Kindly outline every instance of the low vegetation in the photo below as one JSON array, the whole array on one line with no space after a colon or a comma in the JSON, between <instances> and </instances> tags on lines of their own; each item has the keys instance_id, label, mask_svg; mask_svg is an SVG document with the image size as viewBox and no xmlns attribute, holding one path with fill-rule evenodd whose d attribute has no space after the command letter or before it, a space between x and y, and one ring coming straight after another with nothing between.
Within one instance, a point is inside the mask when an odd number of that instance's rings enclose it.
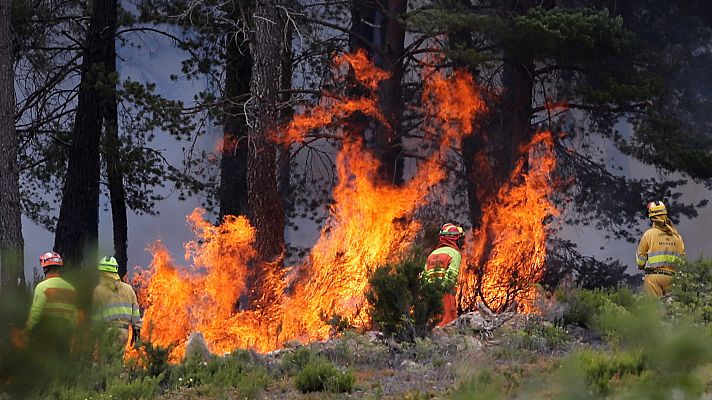
<instances>
[{"instance_id":1,"label":"low vegetation","mask_svg":"<svg viewBox=\"0 0 712 400\"><path fill-rule=\"evenodd\" d=\"M219 399L228 398L323 399L354 398L385 399L427 399L433 397L463 399L550 398L554 399L701 398L709 394L712 377L712 298L706 289L712 284L712 262L701 259L686 266L674 279L672 302L655 301L624 287L606 290L560 289L551 295L561 313L517 315L485 335L459 328L432 331L425 318L418 320L424 334L412 336L417 316L401 302L399 314L388 303L377 303L392 311L372 310L374 318L398 317L396 321L378 321L394 329L389 334L359 333L349 328L330 341L284 349L267 356L244 350L221 356L193 357L176 366L167 362L169 350L143 343L144 358L124 364L114 338L89 331L73 344L71 355L37 349L28 345L19 348L3 341L0 356L0 392L22 399ZM409 261L387 268L387 275L373 275L384 282L391 278L403 285L386 286L409 292L409 302L424 295L406 277L414 273L416 262ZM378 280L371 293L380 291Z\"/></svg>"}]
</instances>

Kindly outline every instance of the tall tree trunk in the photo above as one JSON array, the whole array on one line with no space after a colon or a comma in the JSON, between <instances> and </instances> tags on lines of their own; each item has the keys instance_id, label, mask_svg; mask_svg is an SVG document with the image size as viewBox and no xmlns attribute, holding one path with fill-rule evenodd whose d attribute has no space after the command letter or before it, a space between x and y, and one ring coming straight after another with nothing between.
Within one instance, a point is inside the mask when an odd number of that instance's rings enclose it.
<instances>
[{"instance_id":1,"label":"tall tree trunk","mask_svg":"<svg viewBox=\"0 0 712 400\"><path fill-rule=\"evenodd\" d=\"M247 176L248 150L248 127L246 123L244 108L244 100L238 100L243 96L250 93L250 83L252 76L252 60L249 46L238 43L239 38L232 31L229 36L226 52L225 92L226 104L224 111L224 125L223 142L220 169L220 184L218 196L220 210L219 215L220 221L227 215L245 215L249 217ZM250 1L242 1L237 4L228 4L232 8L229 12L231 20L236 23L242 18L250 18L253 8Z\"/></svg>"},{"instance_id":2,"label":"tall tree trunk","mask_svg":"<svg viewBox=\"0 0 712 400\"><path fill-rule=\"evenodd\" d=\"M252 126L249 132L248 171L248 201L253 223L257 231L256 248L259 258L264 261L275 261L282 255L284 244L284 235L285 219L283 206L278 192L276 170L276 146L269 138L277 128L280 73L281 45L282 32L278 8L279 1L257 0L254 14L255 34L251 46L253 61L253 79L251 83Z\"/></svg>"},{"instance_id":3,"label":"tall tree trunk","mask_svg":"<svg viewBox=\"0 0 712 400\"><path fill-rule=\"evenodd\" d=\"M285 42L282 48L280 88L282 92L280 97L281 105L279 112L279 116L280 124L286 124L292 119L294 111L290 104L293 73L292 65L293 59L292 45L293 33L292 27L283 21L285 28ZM284 208L289 210L292 206L290 186L291 171L290 144L284 144L279 147L278 164L278 188Z\"/></svg>"},{"instance_id":4,"label":"tall tree trunk","mask_svg":"<svg viewBox=\"0 0 712 400\"><path fill-rule=\"evenodd\" d=\"M377 124L373 142L373 147L377 156L381 163L378 175L398 186L403 183L403 173L404 161L401 155L402 149L402 116L404 111L402 82L404 71L404 64L403 60L405 33L405 24L401 19L407 10L407 0L388 0L386 6L387 14L382 17L385 29L381 29L382 56L381 67L391 73L390 77L382 82L379 87L379 103L384 116L391 126Z\"/></svg>"},{"instance_id":5,"label":"tall tree trunk","mask_svg":"<svg viewBox=\"0 0 712 400\"><path fill-rule=\"evenodd\" d=\"M478 118L481 131L467 137L463 141L463 156L467 179L467 187L470 221L473 227L477 227L481 224L482 208L508 179L520 155L519 148L531 138L531 122L533 87L534 83L532 60L518 58L505 51L502 58L507 61L503 62L501 79L502 93L497 104L491 104L488 112ZM555 6L554 0L537 1L531 0L511 0L502 2L497 6L505 12L521 15L538 5L548 8ZM452 47L473 48L475 45L468 30L449 32ZM458 7L471 10L470 1L460 0ZM478 70L469 71L476 75Z\"/></svg>"},{"instance_id":6,"label":"tall tree trunk","mask_svg":"<svg viewBox=\"0 0 712 400\"><path fill-rule=\"evenodd\" d=\"M96 262L96 253L98 234L98 224L100 161L99 150L102 123L101 102L106 101L105 94L101 88L113 85L113 77L108 75L113 65L106 65L105 60L109 59L114 47L117 13L117 0L94 0L88 40L84 50L81 78L76 113L59 217L56 232L54 249L65 258L69 266L80 267L85 256L92 265Z\"/></svg>"},{"instance_id":7,"label":"tall tree trunk","mask_svg":"<svg viewBox=\"0 0 712 400\"><path fill-rule=\"evenodd\" d=\"M24 260L23 256L24 246L22 232L19 181L19 170L17 162L17 147L15 123L14 58L10 12L11 6L11 0L0 0L0 292L5 292L12 289L24 286Z\"/></svg>"},{"instance_id":8,"label":"tall tree trunk","mask_svg":"<svg viewBox=\"0 0 712 400\"><path fill-rule=\"evenodd\" d=\"M402 132L403 95L402 80L404 73L403 53L404 55L405 25L401 19L407 11L407 0L378 0L360 1L354 0L351 5L352 20L351 25L352 34L349 41L350 51L365 50L372 58L376 65L390 73L390 78L382 81L378 89L379 104L389 127L376 121L369 121L362 116L357 116L350 121L355 124L355 129L362 132L367 125L374 125L373 136L369 144L380 163L379 177L398 186L403 183Z\"/></svg>"},{"instance_id":9,"label":"tall tree trunk","mask_svg":"<svg viewBox=\"0 0 712 400\"><path fill-rule=\"evenodd\" d=\"M123 170L120 158L120 145L118 131L118 123L116 85L107 86L108 91L106 100L101 103L101 111L104 121L104 150L112 216L112 220L114 255L119 263L119 275L123 280L127 272L128 257L127 252L127 214ZM115 76L116 72L115 64L116 60L115 42L111 42L113 50L104 64L114 68L106 71Z\"/></svg>"}]
</instances>

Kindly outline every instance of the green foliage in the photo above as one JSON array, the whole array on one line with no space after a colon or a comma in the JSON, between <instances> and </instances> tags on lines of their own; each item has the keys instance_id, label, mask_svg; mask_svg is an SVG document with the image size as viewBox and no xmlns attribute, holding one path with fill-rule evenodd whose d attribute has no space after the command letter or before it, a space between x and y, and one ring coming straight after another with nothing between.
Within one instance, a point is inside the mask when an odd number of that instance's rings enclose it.
<instances>
[{"instance_id":1,"label":"green foliage","mask_svg":"<svg viewBox=\"0 0 712 400\"><path fill-rule=\"evenodd\" d=\"M698 261L686 263L673 278L672 285L672 296L673 300L668 309L671 315L676 318L687 318L695 323L706 325L712 323L712 260L700 258Z\"/></svg>"},{"instance_id":2,"label":"green foliage","mask_svg":"<svg viewBox=\"0 0 712 400\"><path fill-rule=\"evenodd\" d=\"M518 348L537 351L561 349L569 340L569 335L562 327L551 324L544 321L535 321L527 324L524 329L514 335L515 339L511 344Z\"/></svg>"},{"instance_id":3,"label":"green foliage","mask_svg":"<svg viewBox=\"0 0 712 400\"><path fill-rule=\"evenodd\" d=\"M424 261L417 259L409 258L396 265L390 265L379 268L372 275L366 297L371 306L370 313L372 320L386 335L391 335L400 340L409 340L426 335L435 325L435 317L442 312L442 298L445 288L440 283L429 283L419 278L423 269Z\"/></svg>"},{"instance_id":4,"label":"green foliage","mask_svg":"<svg viewBox=\"0 0 712 400\"><path fill-rule=\"evenodd\" d=\"M575 289L568 291L557 291L557 299L568 307L564 315L563 323L575 325L590 329L595 327L596 318L603 307L609 304L614 304L626 307L634 303L634 296L631 290L623 287L614 290L592 289L594 290L579 289Z\"/></svg>"},{"instance_id":5,"label":"green foliage","mask_svg":"<svg viewBox=\"0 0 712 400\"><path fill-rule=\"evenodd\" d=\"M133 400L147 400L154 399L159 393L159 383L163 376L159 376L155 377L144 377L133 380L128 380L116 379L110 384L105 394L110 398Z\"/></svg>"},{"instance_id":6,"label":"green foliage","mask_svg":"<svg viewBox=\"0 0 712 400\"><path fill-rule=\"evenodd\" d=\"M485 368L477 371L473 378L469 379L456 390L453 398L457 400L492 400L505 398L504 383L504 377L490 369Z\"/></svg>"},{"instance_id":7,"label":"green foliage","mask_svg":"<svg viewBox=\"0 0 712 400\"><path fill-rule=\"evenodd\" d=\"M173 389L190 388L206 388L212 392L221 393L228 389L236 389L243 398L257 398L267 385L271 382L271 378L265 367L254 363L251 354L247 351L238 350L223 357L212 357L208 362L196 357L190 358L183 363L175 366L170 371L170 377L168 381L168 386Z\"/></svg>"},{"instance_id":8,"label":"green foliage","mask_svg":"<svg viewBox=\"0 0 712 400\"><path fill-rule=\"evenodd\" d=\"M320 357L316 357L306 363L300 371L296 374L294 382L297 389L304 393L313 392L318 392L326 390L337 393L342 393L351 392L355 384L355 378L351 372L347 371L341 372L330 362Z\"/></svg>"},{"instance_id":9,"label":"green foliage","mask_svg":"<svg viewBox=\"0 0 712 400\"><path fill-rule=\"evenodd\" d=\"M306 347L300 347L293 352L283 357L281 362L280 369L283 373L294 374L300 371L310 362L318 358L318 356L313 351Z\"/></svg>"},{"instance_id":10,"label":"green foliage","mask_svg":"<svg viewBox=\"0 0 712 400\"><path fill-rule=\"evenodd\" d=\"M456 393L463 398L475 398L477 392L485 392L489 397L544 398L576 399L581 398L626 398L637 399L698 398L709 391L708 383L712 372L712 343L709 326L700 324L690 325L684 308L678 309L683 315L671 322L665 319L664 306L657 300L640 295L634 296L628 291L607 292L598 290L593 291L577 290L568 298L583 305L578 310L590 310L595 313L584 321L601 332L607 342L605 346L585 347L570 354L555 362L552 368L536 368L520 385L519 381L508 378L506 369L478 371L478 375L463 384ZM515 337L547 335L545 325L532 324L521 331L515 332ZM695 267L703 271L706 264L701 262ZM558 335L551 331L552 344Z\"/></svg>"}]
</instances>

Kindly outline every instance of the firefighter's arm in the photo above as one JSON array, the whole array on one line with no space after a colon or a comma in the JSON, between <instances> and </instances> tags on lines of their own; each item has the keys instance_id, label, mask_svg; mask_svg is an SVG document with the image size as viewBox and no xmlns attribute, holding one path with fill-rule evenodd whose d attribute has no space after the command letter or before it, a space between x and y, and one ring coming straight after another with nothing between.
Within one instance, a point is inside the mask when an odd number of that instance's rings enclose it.
<instances>
[{"instance_id":1,"label":"firefighter's arm","mask_svg":"<svg viewBox=\"0 0 712 400\"><path fill-rule=\"evenodd\" d=\"M636 253L636 262L638 269L644 269L648 258L647 254L649 250L650 246L650 240L649 236L646 232L641 239L638 246Z\"/></svg>"},{"instance_id":2,"label":"firefighter's arm","mask_svg":"<svg viewBox=\"0 0 712 400\"><path fill-rule=\"evenodd\" d=\"M26 330L29 331L35 327L39 321L42 315L46 301L46 296L44 292L44 288L39 284L35 289L32 306L31 307L26 327Z\"/></svg>"},{"instance_id":3,"label":"firefighter's arm","mask_svg":"<svg viewBox=\"0 0 712 400\"><path fill-rule=\"evenodd\" d=\"M137 297L134 291L132 289L131 295L132 293L132 313L131 322L134 327L140 329L142 326L142 320L141 318L139 306L137 301Z\"/></svg>"},{"instance_id":4,"label":"firefighter's arm","mask_svg":"<svg viewBox=\"0 0 712 400\"><path fill-rule=\"evenodd\" d=\"M446 272L448 282L452 285L457 285L459 271L461 264L461 256L458 252L458 254L453 255Z\"/></svg>"}]
</instances>

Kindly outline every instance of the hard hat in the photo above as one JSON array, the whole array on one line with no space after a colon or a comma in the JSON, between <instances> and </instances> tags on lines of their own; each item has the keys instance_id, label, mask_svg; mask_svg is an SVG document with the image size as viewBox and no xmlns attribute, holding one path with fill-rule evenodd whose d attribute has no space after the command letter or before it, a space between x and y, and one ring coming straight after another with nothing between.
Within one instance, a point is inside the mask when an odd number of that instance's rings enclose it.
<instances>
[{"instance_id":1,"label":"hard hat","mask_svg":"<svg viewBox=\"0 0 712 400\"><path fill-rule=\"evenodd\" d=\"M118 270L119 266L117 261L114 257L110 257L106 256L108 257L104 257L99 261L98 268L99 271L107 272L118 273Z\"/></svg>"},{"instance_id":2,"label":"hard hat","mask_svg":"<svg viewBox=\"0 0 712 400\"><path fill-rule=\"evenodd\" d=\"M463 235L464 231L462 227L455 225L451 223L447 223L442 226L440 231L439 234L441 236L458 237L462 235Z\"/></svg>"},{"instance_id":3,"label":"hard hat","mask_svg":"<svg viewBox=\"0 0 712 400\"><path fill-rule=\"evenodd\" d=\"M63 261L60 255L56 252L48 251L40 256L39 261L41 267L44 268L52 266L63 266Z\"/></svg>"},{"instance_id":4,"label":"hard hat","mask_svg":"<svg viewBox=\"0 0 712 400\"><path fill-rule=\"evenodd\" d=\"M667 215L667 211L665 206L663 202L661 201L654 201L647 204L647 209L648 217L651 218L655 216L663 215Z\"/></svg>"}]
</instances>

